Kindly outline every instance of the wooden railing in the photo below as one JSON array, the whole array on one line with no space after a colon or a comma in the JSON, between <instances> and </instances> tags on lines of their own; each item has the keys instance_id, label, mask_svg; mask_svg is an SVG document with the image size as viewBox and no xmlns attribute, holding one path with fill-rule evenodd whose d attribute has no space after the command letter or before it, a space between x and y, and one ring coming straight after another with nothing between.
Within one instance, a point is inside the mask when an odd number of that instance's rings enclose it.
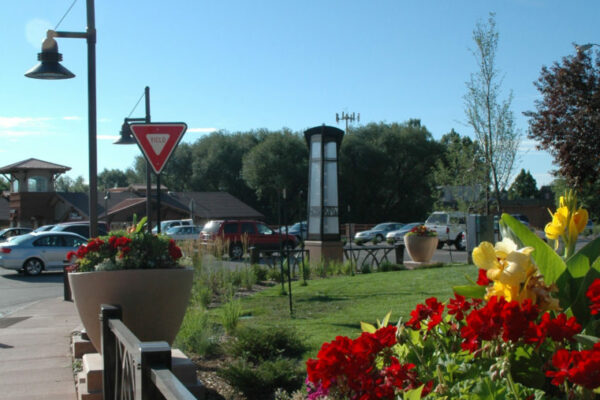
<instances>
[{"instance_id":1,"label":"wooden railing","mask_svg":"<svg viewBox=\"0 0 600 400\"><path fill-rule=\"evenodd\" d=\"M101 308L102 352L104 365L103 378L103 400L195 400L194 395L171 373L171 348L165 341L151 342L141 342L122 321L122 312L119 306L102 304Z\"/></svg>"}]
</instances>

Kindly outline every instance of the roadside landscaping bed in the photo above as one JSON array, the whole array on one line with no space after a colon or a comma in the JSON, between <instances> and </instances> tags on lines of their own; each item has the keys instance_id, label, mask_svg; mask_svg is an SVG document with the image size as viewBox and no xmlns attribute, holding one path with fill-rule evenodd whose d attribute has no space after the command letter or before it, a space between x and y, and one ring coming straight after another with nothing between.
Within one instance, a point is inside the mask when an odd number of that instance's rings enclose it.
<instances>
[{"instance_id":1,"label":"roadside landscaping bed","mask_svg":"<svg viewBox=\"0 0 600 400\"><path fill-rule=\"evenodd\" d=\"M199 377L209 390L209 399L245 399L274 397L263 393L247 393L262 384L265 391L273 391L277 387L301 388L305 375L305 360L314 358L323 343L331 341L338 335L353 337L360 335L360 321L374 323L392 311L390 322L395 324L401 316L405 322L415 305L429 297L451 298L453 285L467 284L466 275L475 281L478 269L471 265L448 265L434 268L358 274L354 276L333 276L311 280L304 287L301 280L292 282L293 316L290 317L289 298L283 291L280 283L269 282L244 288L225 284L226 291L215 300L207 301L200 284L195 288L196 300L204 298L205 306L194 304L189 309L177 343L197 364ZM301 341L303 348L288 359L279 355L296 346ZM247 335L250 328L253 341L246 341L240 336ZM218 273L213 269L209 276L229 274L222 271ZM276 337L290 337L278 344ZM206 277L206 265L199 275ZM214 284L214 279L202 280ZM238 346L237 350L232 348L232 344ZM285 395L276 398L285 399Z\"/></svg>"}]
</instances>

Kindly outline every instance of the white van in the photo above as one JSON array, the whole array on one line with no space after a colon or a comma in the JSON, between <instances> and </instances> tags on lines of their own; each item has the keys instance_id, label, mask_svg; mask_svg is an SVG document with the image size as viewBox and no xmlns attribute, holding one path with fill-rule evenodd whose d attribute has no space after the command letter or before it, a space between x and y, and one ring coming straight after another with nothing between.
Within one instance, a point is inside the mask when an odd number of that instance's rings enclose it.
<instances>
[{"instance_id":1,"label":"white van","mask_svg":"<svg viewBox=\"0 0 600 400\"><path fill-rule=\"evenodd\" d=\"M193 219L185 219L183 220L169 220L161 221L160 228L161 226L161 233L165 233L168 229L177 226L182 226L184 225L189 226L193 225L192 220ZM158 230L156 225L152 230L153 231L151 232L156 234Z\"/></svg>"}]
</instances>

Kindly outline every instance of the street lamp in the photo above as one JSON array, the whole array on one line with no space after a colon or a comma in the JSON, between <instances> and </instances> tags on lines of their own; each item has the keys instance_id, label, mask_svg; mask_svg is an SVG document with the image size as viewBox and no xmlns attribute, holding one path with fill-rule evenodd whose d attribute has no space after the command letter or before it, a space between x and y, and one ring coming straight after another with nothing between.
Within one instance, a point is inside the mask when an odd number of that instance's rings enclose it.
<instances>
[{"instance_id":1,"label":"street lamp","mask_svg":"<svg viewBox=\"0 0 600 400\"><path fill-rule=\"evenodd\" d=\"M89 205L90 237L96 237L98 233L98 214L97 205L98 201L97 188L97 137L96 86L96 54L95 50L96 38L94 0L86 0L87 18L87 32L66 32L47 30L47 36L42 45L42 49L38 56L40 63L26 72L25 76L30 78L52 80L73 78L75 75L59 63L62 59L62 55L58 51L58 46L54 37L87 39L88 77L88 130L89 164Z\"/></svg>"},{"instance_id":2,"label":"street lamp","mask_svg":"<svg viewBox=\"0 0 600 400\"><path fill-rule=\"evenodd\" d=\"M136 140L133 136L130 127L129 122L142 122L149 123L151 122L150 109L150 95L149 88L147 85L144 92L145 102L145 118L125 118L120 131L120 138L112 144L123 144L121 145L137 144ZM146 161L146 205L147 227L149 233L152 229L151 216L152 209L151 204L151 167L148 161ZM160 214L160 209L158 211Z\"/></svg>"}]
</instances>

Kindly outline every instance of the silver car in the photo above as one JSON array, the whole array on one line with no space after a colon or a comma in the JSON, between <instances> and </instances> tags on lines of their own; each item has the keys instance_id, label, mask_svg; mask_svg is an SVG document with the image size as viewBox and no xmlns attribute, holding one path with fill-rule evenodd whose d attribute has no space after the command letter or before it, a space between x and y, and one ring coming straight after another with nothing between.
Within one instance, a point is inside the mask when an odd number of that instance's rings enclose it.
<instances>
[{"instance_id":1,"label":"silver car","mask_svg":"<svg viewBox=\"0 0 600 400\"><path fill-rule=\"evenodd\" d=\"M0 244L0 268L22 271L27 275L39 275L43 270L62 269L66 260L66 256L69 251L74 251L81 245L87 243L87 239L75 233L65 232L46 231L46 232L29 233L15 237L10 241Z\"/></svg>"},{"instance_id":2,"label":"silver car","mask_svg":"<svg viewBox=\"0 0 600 400\"><path fill-rule=\"evenodd\" d=\"M390 231L397 230L402 228L404 224L396 222L385 222L387 223L382 223L375 226L371 229L366 231L362 231L355 234L354 241L358 244L374 240L379 241L377 242L383 241L386 235Z\"/></svg>"},{"instance_id":3,"label":"silver car","mask_svg":"<svg viewBox=\"0 0 600 400\"><path fill-rule=\"evenodd\" d=\"M170 236L173 239L177 241L182 240L194 240L199 239L200 231L201 233L201 228L197 226L193 225L183 225L179 226L175 226L170 228L166 231L166 235Z\"/></svg>"},{"instance_id":4,"label":"silver car","mask_svg":"<svg viewBox=\"0 0 600 400\"><path fill-rule=\"evenodd\" d=\"M423 225L423 222L412 222L414 223L409 223L403 226L401 229L392 231L387 233L386 237L386 241L390 243L404 242L403 241L404 235L409 232L415 227L421 225Z\"/></svg>"}]
</instances>

